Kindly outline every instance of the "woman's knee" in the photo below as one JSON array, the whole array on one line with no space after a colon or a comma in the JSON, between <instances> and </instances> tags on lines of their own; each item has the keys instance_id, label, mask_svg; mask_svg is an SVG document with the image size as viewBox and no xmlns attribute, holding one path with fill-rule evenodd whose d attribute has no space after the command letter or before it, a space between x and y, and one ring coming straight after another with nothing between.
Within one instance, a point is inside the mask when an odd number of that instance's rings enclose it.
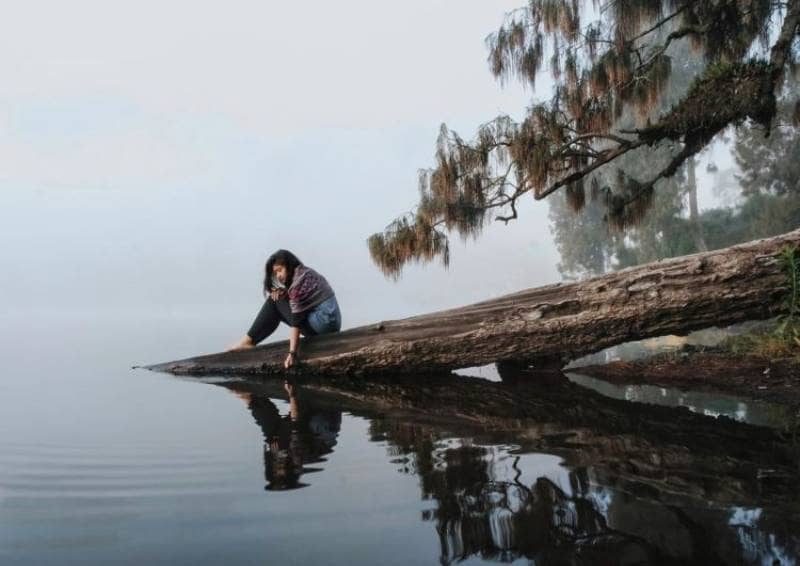
<instances>
[{"instance_id":1,"label":"woman's knee","mask_svg":"<svg viewBox=\"0 0 800 566\"><path fill-rule=\"evenodd\" d=\"M276 328L280 321L280 316L271 299L267 299L262 306L247 333L251 340L256 344L270 335Z\"/></svg>"}]
</instances>

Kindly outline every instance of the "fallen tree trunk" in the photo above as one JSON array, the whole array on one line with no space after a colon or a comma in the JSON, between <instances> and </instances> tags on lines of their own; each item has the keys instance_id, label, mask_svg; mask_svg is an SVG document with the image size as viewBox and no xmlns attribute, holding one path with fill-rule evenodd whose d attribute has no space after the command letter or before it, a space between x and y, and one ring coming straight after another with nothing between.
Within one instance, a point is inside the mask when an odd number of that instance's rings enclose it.
<instances>
[{"instance_id":1,"label":"fallen tree trunk","mask_svg":"<svg viewBox=\"0 0 800 566\"><path fill-rule=\"evenodd\" d=\"M800 229L785 234L717 250L650 263L578 282L547 285L458 308L350 329L342 332L302 339L300 372L322 375L359 375L378 372L404 373L476 366L504 360L524 360L538 367L561 367L570 360L623 342L670 334L683 334L699 329L770 318L786 310L787 274L778 257L783 247L800 245ZM284 374L283 363L289 345L285 340L247 350L205 355L145 367L174 374L207 375Z\"/></svg>"}]
</instances>

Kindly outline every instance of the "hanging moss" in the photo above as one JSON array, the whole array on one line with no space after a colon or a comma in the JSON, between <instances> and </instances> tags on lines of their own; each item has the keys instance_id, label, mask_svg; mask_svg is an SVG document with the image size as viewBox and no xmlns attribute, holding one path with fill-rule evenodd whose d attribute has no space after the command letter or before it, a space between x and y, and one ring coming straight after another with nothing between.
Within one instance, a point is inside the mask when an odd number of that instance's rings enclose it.
<instances>
[{"instance_id":1,"label":"hanging moss","mask_svg":"<svg viewBox=\"0 0 800 566\"><path fill-rule=\"evenodd\" d=\"M798 8L793 2L784 5L768 0L715 0L703 3L686 0L621 0L602 3L598 20L582 26L580 16L599 13L578 0L529 0L525 6L508 14L501 28L487 38L490 71L502 83L513 76L531 86L546 66L555 83L551 101L533 104L519 123L504 115L481 126L471 142L463 139L443 125L438 138L434 166L420 174L420 200L416 214L388 227L381 236L370 240L370 252L386 274L400 270L405 262L448 253L446 232L454 231L464 238L479 235L493 207L512 207L520 193L531 192L537 199L563 188L573 210L585 207L585 175L592 181L592 197L605 200L609 225L620 229L640 222L653 200L654 183L675 173L685 159L700 150L722 130L750 118L768 129L776 112L775 90L780 70L794 65L798 54L790 48L798 30ZM649 179L620 178L613 188L599 188L593 174L629 151L642 151L645 145L654 147L665 142L672 146L668 162L655 166ZM665 96L672 81L674 46L690 41L711 64L686 92L685 97L659 117L657 108L666 106ZM782 21L778 39L771 47L770 61L742 59L759 45L766 51L776 21ZM615 130L623 118L639 125L638 129ZM498 218L517 217L514 211Z\"/></svg>"}]
</instances>

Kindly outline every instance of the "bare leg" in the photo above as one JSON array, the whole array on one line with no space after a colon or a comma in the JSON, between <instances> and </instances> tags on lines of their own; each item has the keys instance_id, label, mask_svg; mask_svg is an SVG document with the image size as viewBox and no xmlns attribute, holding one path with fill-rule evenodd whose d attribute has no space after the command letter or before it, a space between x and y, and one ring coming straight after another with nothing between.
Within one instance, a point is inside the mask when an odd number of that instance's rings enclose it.
<instances>
[{"instance_id":1,"label":"bare leg","mask_svg":"<svg viewBox=\"0 0 800 566\"><path fill-rule=\"evenodd\" d=\"M240 341L228 347L226 351L234 351L247 349L255 347L255 344L252 339L249 335L245 335Z\"/></svg>"},{"instance_id":2,"label":"bare leg","mask_svg":"<svg viewBox=\"0 0 800 566\"><path fill-rule=\"evenodd\" d=\"M242 350L252 348L273 333L281 321L282 316L278 309L275 301L269 296L265 301L247 333L239 342L232 345L228 348L228 351Z\"/></svg>"}]
</instances>

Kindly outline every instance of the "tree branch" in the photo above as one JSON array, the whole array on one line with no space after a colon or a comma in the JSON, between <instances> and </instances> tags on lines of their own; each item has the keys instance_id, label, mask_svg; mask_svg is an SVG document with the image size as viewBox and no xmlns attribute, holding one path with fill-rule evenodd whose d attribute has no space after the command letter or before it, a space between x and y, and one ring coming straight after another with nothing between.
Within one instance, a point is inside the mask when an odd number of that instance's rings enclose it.
<instances>
[{"instance_id":1,"label":"tree branch","mask_svg":"<svg viewBox=\"0 0 800 566\"><path fill-rule=\"evenodd\" d=\"M631 150L646 144L644 140L631 141L607 152L603 152L603 156L597 159L587 166L557 181L543 191L535 191L534 196L536 200L540 200L546 197L562 187L570 184L584 177L596 169L610 162Z\"/></svg>"},{"instance_id":2,"label":"tree branch","mask_svg":"<svg viewBox=\"0 0 800 566\"><path fill-rule=\"evenodd\" d=\"M651 27L637 35L629 40L630 45L631 44L661 27L669 21L677 16L687 9L688 9L689 5L690 4L686 4L674 12L670 15L662 19L655 24Z\"/></svg>"}]
</instances>

